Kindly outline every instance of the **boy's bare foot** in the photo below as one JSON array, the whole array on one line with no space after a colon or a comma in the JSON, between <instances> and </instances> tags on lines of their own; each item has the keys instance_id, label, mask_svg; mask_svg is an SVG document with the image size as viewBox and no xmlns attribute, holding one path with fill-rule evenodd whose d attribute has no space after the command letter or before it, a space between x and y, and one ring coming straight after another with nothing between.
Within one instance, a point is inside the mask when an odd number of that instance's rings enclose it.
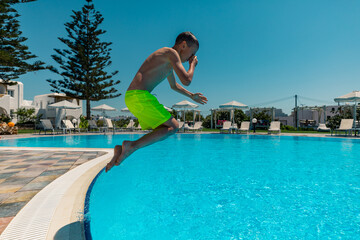
<instances>
[{"instance_id":1,"label":"boy's bare foot","mask_svg":"<svg viewBox=\"0 0 360 240\"><path fill-rule=\"evenodd\" d=\"M122 152L120 156L116 159L115 164L116 166L120 165L121 162L125 160L128 156L132 154L135 150L132 146L132 142L130 141L123 141L122 146Z\"/></svg>"},{"instance_id":2,"label":"boy's bare foot","mask_svg":"<svg viewBox=\"0 0 360 240\"><path fill-rule=\"evenodd\" d=\"M120 156L122 152L122 146L120 145L116 145L114 149L114 155L110 162L106 165L105 173L106 172L107 172L115 165L116 161Z\"/></svg>"}]
</instances>

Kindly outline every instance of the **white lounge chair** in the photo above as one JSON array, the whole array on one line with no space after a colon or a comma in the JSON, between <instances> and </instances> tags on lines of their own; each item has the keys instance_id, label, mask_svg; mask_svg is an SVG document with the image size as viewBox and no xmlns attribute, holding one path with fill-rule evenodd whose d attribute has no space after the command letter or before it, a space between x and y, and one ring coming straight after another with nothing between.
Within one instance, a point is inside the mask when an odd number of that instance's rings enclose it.
<instances>
[{"instance_id":1,"label":"white lounge chair","mask_svg":"<svg viewBox=\"0 0 360 240\"><path fill-rule=\"evenodd\" d=\"M231 133L232 129L232 123L229 121L225 121L224 123L223 121L223 127L220 129L220 133L228 131L228 133Z\"/></svg>"},{"instance_id":2,"label":"white lounge chair","mask_svg":"<svg viewBox=\"0 0 360 240\"><path fill-rule=\"evenodd\" d=\"M80 134L80 128L74 127L74 126L70 120L62 120L62 122L64 126L64 128L62 128L63 132L66 133L66 131L70 131L68 132L71 133L71 131L75 131L73 132L78 131Z\"/></svg>"},{"instance_id":3,"label":"white lounge chair","mask_svg":"<svg viewBox=\"0 0 360 240\"><path fill-rule=\"evenodd\" d=\"M95 129L95 130L97 129L96 133L97 132L105 132L107 128L108 127L99 127L96 122L95 120L90 120L88 121L90 130L91 131Z\"/></svg>"},{"instance_id":4,"label":"white lounge chair","mask_svg":"<svg viewBox=\"0 0 360 240\"><path fill-rule=\"evenodd\" d=\"M128 126L120 128L120 130L125 131L133 131L135 127L135 123L131 118L130 121L127 125Z\"/></svg>"},{"instance_id":5,"label":"white lounge chair","mask_svg":"<svg viewBox=\"0 0 360 240\"><path fill-rule=\"evenodd\" d=\"M134 130L138 130L138 131L142 130L142 128L139 122L138 125L139 126L134 127Z\"/></svg>"},{"instance_id":6,"label":"white lounge chair","mask_svg":"<svg viewBox=\"0 0 360 240\"><path fill-rule=\"evenodd\" d=\"M248 121L243 121L242 123L241 121L241 125L240 127L237 131L238 133L245 132L248 134L250 130L250 122Z\"/></svg>"},{"instance_id":7,"label":"white lounge chair","mask_svg":"<svg viewBox=\"0 0 360 240\"><path fill-rule=\"evenodd\" d=\"M40 120L41 122L42 129L39 130L39 135L43 129L44 133L45 131L45 136L47 131L51 131L53 135L54 133L55 135L55 129L54 129L52 124L50 120L48 119L42 119Z\"/></svg>"},{"instance_id":8,"label":"white lounge chair","mask_svg":"<svg viewBox=\"0 0 360 240\"><path fill-rule=\"evenodd\" d=\"M331 132L331 136L332 135L334 131L335 133L340 131L341 132L345 132L345 136L348 133L352 134L351 133L353 129L353 127L354 119L341 119L340 125L339 128L338 128Z\"/></svg>"},{"instance_id":9,"label":"white lounge chair","mask_svg":"<svg viewBox=\"0 0 360 240\"><path fill-rule=\"evenodd\" d=\"M194 131L194 132L198 131L202 131L203 127L202 128L202 123L200 120L199 122L195 122L195 123L193 127L189 127L186 123L185 130Z\"/></svg>"},{"instance_id":10,"label":"white lounge chair","mask_svg":"<svg viewBox=\"0 0 360 240\"><path fill-rule=\"evenodd\" d=\"M325 126L327 125L324 123L322 124L320 123L317 129L317 131L322 132L329 132L331 129Z\"/></svg>"},{"instance_id":11,"label":"white lounge chair","mask_svg":"<svg viewBox=\"0 0 360 240\"><path fill-rule=\"evenodd\" d=\"M120 128L115 127L112 122L111 119L106 118L105 117L104 122L106 126L107 131L108 130L112 130L114 133L116 130L120 130Z\"/></svg>"},{"instance_id":12,"label":"white lounge chair","mask_svg":"<svg viewBox=\"0 0 360 240\"><path fill-rule=\"evenodd\" d=\"M281 122L279 121L272 121L270 124L270 126L268 130L268 134L274 133L278 132L276 133L281 133L281 128L280 130Z\"/></svg>"}]
</instances>

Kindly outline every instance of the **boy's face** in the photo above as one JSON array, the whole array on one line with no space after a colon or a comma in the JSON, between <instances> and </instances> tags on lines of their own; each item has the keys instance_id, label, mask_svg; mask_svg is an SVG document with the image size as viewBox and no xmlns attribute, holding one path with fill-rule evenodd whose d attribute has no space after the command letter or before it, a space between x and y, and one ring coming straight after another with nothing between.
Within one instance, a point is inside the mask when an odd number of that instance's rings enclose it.
<instances>
[{"instance_id":1,"label":"boy's face","mask_svg":"<svg viewBox=\"0 0 360 240\"><path fill-rule=\"evenodd\" d=\"M193 47L188 47L188 44L187 46L186 41L184 41L181 49L182 50L179 55L181 55L180 56L182 63L189 61L190 58L195 55L198 49L199 48L195 45L191 46Z\"/></svg>"}]
</instances>

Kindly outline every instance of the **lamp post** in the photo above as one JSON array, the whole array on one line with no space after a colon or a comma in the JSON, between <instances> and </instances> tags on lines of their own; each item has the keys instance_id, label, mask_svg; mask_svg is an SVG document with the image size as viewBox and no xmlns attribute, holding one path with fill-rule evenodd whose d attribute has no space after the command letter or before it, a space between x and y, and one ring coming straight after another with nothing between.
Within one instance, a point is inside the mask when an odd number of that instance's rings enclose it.
<instances>
[{"instance_id":1,"label":"lamp post","mask_svg":"<svg viewBox=\"0 0 360 240\"><path fill-rule=\"evenodd\" d=\"M252 119L253 127L253 133L257 132L256 131L256 127L257 119L255 118Z\"/></svg>"}]
</instances>

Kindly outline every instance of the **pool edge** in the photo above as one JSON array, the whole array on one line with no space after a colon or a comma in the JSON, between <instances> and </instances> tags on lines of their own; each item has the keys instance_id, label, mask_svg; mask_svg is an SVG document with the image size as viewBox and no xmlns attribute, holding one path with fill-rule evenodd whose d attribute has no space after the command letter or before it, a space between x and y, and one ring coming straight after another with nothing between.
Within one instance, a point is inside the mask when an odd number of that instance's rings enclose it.
<instances>
[{"instance_id":1,"label":"pool edge","mask_svg":"<svg viewBox=\"0 0 360 240\"><path fill-rule=\"evenodd\" d=\"M108 153L83 164L71 170L55 180L43 189L29 201L19 213L13 219L0 236L0 239L25 239L28 237L36 237L36 239L85 239L85 235L83 223L84 215L84 207L86 194L91 183L96 176L105 166L112 154L112 149L86 149L86 151L104 151ZM58 148L31 148L31 150L48 150L52 149L61 150ZM81 149L71 149L67 148L66 151L77 151ZM10 149L14 147L2 147L2 149ZM21 149L18 146L13 149Z\"/></svg>"}]
</instances>

